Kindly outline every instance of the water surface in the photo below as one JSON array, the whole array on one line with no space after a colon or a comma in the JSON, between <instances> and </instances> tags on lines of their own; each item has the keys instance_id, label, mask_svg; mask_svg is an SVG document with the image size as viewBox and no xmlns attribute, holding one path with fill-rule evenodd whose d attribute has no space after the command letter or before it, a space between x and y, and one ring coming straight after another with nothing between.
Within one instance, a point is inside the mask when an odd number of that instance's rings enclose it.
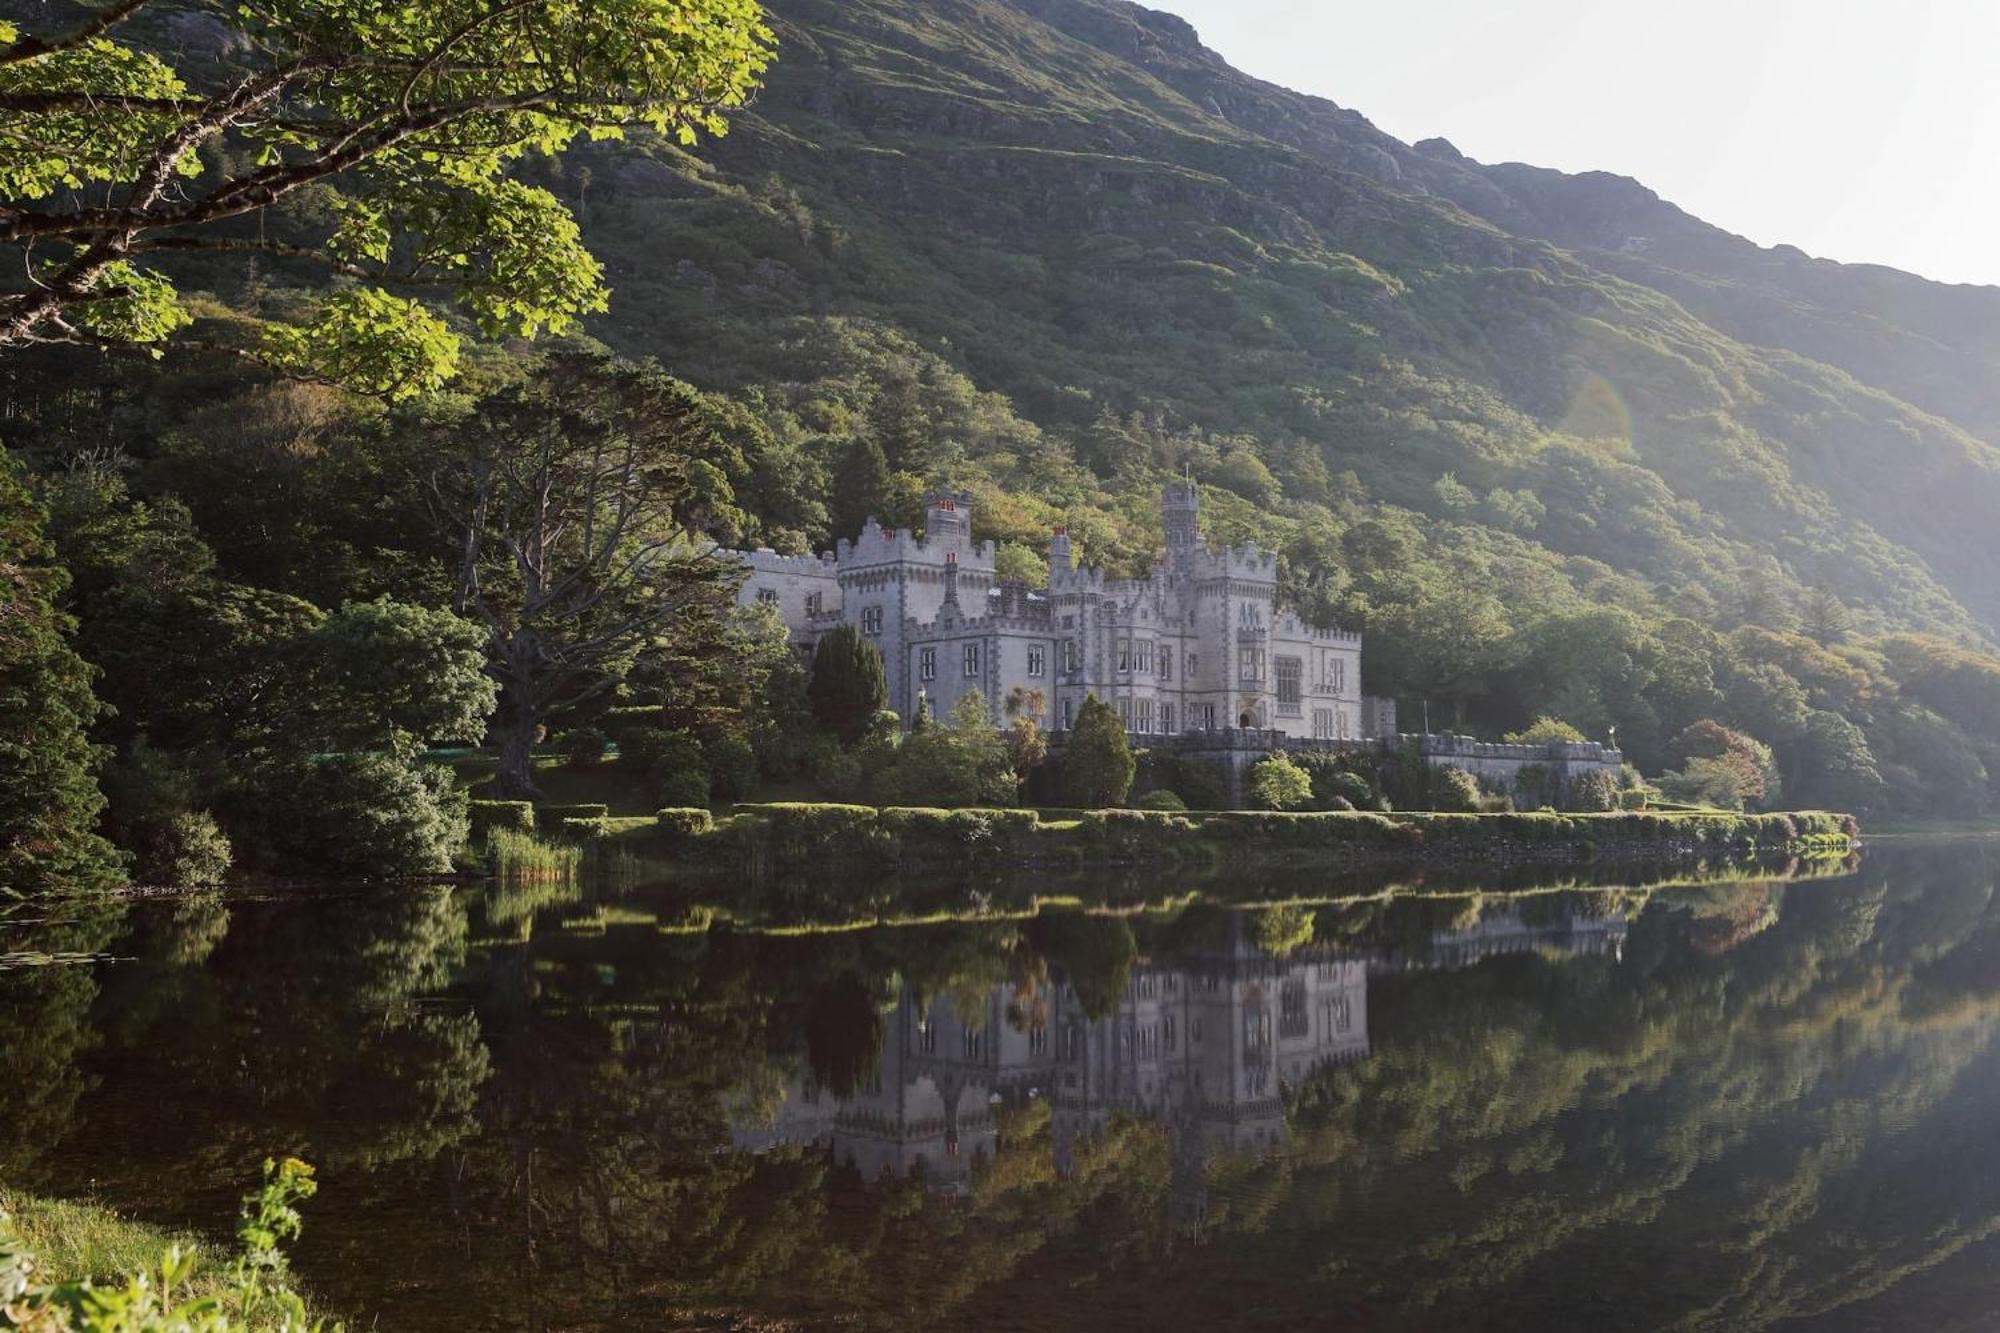
<instances>
[{"instance_id":1,"label":"water surface","mask_svg":"<svg viewBox=\"0 0 2000 1333\"><path fill-rule=\"evenodd\" d=\"M693 931L672 891L540 887L185 900L19 912L0 929L1 1180L54 1194L93 1194L147 1219L222 1231L263 1155L296 1152L322 1169L296 1260L304 1279L360 1324L394 1328L1090 1328L1679 1329L1983 1327L1999 1298L2000 926L1993 844L1881 846L1850 875L1670 888L1397 895L1356 905L1173 909L823 932Z\"/></svg>"}]
</instances>

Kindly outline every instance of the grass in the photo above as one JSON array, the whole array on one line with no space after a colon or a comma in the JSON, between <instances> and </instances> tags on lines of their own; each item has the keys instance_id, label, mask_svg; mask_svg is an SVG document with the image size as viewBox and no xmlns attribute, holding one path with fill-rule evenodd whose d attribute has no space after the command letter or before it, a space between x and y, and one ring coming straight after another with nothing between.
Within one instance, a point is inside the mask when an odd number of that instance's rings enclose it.
<instances>
[{"instance_id":1,"label":"grass","mask_svg":"<svg viewBox=\"0 0 2000 1333\"><path fill-rule=\"evenodd\" d=\"M485 848L494 876L504 882L521 883L541 881L565 881L574 877L582 861L582 850L573 843L545 841L535 835L496 827L488 833Z\"/></svg>"},{"instance_id":2,"label":"grass","mask_svg":"<svg viewBox=\"0 0 2000 1333\"><path fill-rule=\"evenodd\" d=\"M34 1255L37 1282L57 1282L88 1278L107 1281L144 1270L156 1270L163 1254L174 1244L197 1257L196 1269L185 1288L176 1289L177 1300L216 1297L232 1317L240 1315L227 1274L232 1258L227 1246L190 1232L163 1228L129 1219L108 1206L89 1201L51 1199L0 1187L0 1210L10 1215L23 1248ZM316 1319L327 1315L308 1295L307 1305Z\"/></svg>"}]
</instances>

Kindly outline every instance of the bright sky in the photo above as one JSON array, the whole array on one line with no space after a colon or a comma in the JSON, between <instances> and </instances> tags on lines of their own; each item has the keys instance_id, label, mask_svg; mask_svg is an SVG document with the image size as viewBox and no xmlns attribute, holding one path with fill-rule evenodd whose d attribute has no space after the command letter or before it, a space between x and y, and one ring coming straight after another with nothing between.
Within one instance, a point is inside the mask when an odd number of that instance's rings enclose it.
<instances>
[{"instance_id":1,"label":"bright sky","mask_svg":"<svg viewBox=\"0 0 2000 1333\"><path fill-rule=\"evenodd\" d=\"M1440 134L1480 162L1519 161L1571 171L1602 169L1635 178L1693 214L1764 245L1787 243L1828 259L1888 264L1944 281L2000 283L2000 2L1988 0L1510 0L1146 0L1192 21L1207 44L1248 74L1332 99L1408 143Z\"/></svg>"}]
</instances>

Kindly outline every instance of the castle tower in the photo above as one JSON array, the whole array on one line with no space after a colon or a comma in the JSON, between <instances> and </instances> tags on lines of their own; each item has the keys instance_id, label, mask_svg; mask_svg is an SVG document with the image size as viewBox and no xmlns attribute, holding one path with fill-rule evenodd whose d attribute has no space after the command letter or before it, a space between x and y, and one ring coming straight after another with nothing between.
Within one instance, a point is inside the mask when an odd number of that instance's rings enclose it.
<instances>
[{"instance_id":1,"label":"castle tower","mask_svg":"<svg viewBox=\"0 0 2000 1333\"><path fill-rule=\"evenodd\" d=\"M1171 564L1181 565L1199 545L1199 491L1190 476L1184 483L1170 483L1163 489L1162 506L1168 559Z\"/></svg>"}]
</instances>

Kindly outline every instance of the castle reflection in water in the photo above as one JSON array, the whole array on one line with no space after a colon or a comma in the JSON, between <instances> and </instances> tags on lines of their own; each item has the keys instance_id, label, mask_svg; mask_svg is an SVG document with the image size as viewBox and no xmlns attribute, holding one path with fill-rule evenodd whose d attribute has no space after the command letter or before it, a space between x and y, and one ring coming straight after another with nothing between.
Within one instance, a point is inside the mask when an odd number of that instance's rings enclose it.
<instances>
[{"instance_id":1,"label":"castle reflection in water","mask_svg":"<svg viewBox=\"0 0 2000 1333\"><path fill-rule=\"evenodd\" d=\"M889 1017L880 1067L851 1098L837 1098L803 1075L789 1086L773 1119L735 1130L735 1148L755 1152L780 1143L815 1143L866 1178L920 1171L933 1191L956 1194L969 1188L974 1170L997 1150L997 1109L1037 1096L1048 1099L1057 1170L1068 1171L1078 1144L1103 1130L1114 1113L1158 1120L1167 1130L1174 1161L1176 1208L1199 1212L1199 1199L1187 1193L1207 1162L1219 1156L1275 1153L1287 1139L1283 1092L1331 1066L1367 1058L1369 977L1408 970L1465 967L1507 953L1621 955L1627 924L1623 914L1527 921L1515 910L1489 908L1475 925L1433 933L1417 948L1364 950L1312 945L1279 958L1254 946L1239 915L1221 946L1135 962L1111 1012L1092 1019L1070 986L1057 983L1023 1012L1014 986L997 984L964 1014L945 996L922 1000L906 990Z\"/></svg>"}]
</instances>

